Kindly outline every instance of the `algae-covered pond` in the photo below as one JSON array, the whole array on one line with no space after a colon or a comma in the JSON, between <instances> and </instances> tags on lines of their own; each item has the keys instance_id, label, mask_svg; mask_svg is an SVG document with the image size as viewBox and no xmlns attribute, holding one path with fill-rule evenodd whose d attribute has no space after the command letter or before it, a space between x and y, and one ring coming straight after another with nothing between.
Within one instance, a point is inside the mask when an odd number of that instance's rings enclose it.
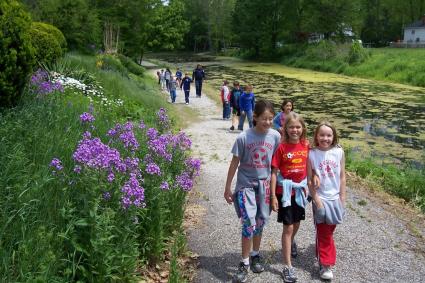
<instances>
[{"instance_id":1,"label":"algae-covered pond","mask_svg":"<svg viewBox=\"0 0 425 283\"><path fill-rule=\"evenodd\" d=\"M208 85L218 90L224 78L232 82L237 79L242 85L249 83L254 86L254 92L257 98L264 98L273 102L277 111L283 98L289 98L294 101L295 111L302 114L308 124L310 138L314 127L320 120L325 119L334 123L340 135L343 145L361 153L365 156L373 156L382 160L393 162L409 161L417 165L424 164L425 158L425 88L420 88L336 75L332 74L289 68L276 64L252 63L231 60L203 57L202 62L206 72ZM185 71L191 71L200 60L190 58L175 60L171 56L161 59L174 63Z\"/></svg>"}]
</instances>

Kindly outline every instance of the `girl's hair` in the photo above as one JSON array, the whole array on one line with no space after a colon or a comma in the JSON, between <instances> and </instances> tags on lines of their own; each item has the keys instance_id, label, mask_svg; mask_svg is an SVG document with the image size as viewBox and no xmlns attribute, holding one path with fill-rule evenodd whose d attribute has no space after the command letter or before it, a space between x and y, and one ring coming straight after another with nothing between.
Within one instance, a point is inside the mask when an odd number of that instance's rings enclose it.
<instances>
[{"instance_id":1,"label":"girl's hair","mask_svg":"<svg viewBox=\"0 0 425 283\"><path fill-rule=\"evenodd\" d=\"M239 82L238 81L234 81L233 85L235 86L239 86Z\"/></svg>"},{"instance_id":2,"label":"girl's hair","mask_svg":"<svg viewBox=\"0 0 425 283\"><path fill-rule=\"evenodd\" d=\"M294 109L294 104L292 100L288 99L284 99L282 103L280 108L281 108L282 111L284 111L284 107L285 107L287 103L291 103L291 111L295 110Z\"/></svg>"},{"instance_id":3,"label":"girl's hair","mask_svg":"<svg viewBox=\"0 0 425 283\"><path fill-rule=\"evenodd\" d=\"M255 105L253 113L254 118L253 121L253 125L256 126L256 123L255 118L257 118L261 116L265 111L269 111L271 114L275 115L275 113L273 105L270 101L264 100L259 100L259 101L255 103Z\"/></svg>"},{"instance_id":4,"label":"girl's hair","mask_svg":"<svg viewBox=\"0 0 425 283\"><path fill-rule=\"evenodd\" d=\"M319 129L323 126L329 127L332 130L333 134L333 140L331 145L335 147L338 143L339 138L338 137L336 129L330 122L326 121L321 121L316 127L314 131L314 146L318 146L319 145L317 136L318 136Z\"/></svg>"},{"instance_id":5,"label":"girl's hair","mask_svg":"<svg viewBox=\"0 0 425 283\"><path fill-rule=\"evenodd\" d=\"M249 84L247 85L246 85L244 89L246 90L250 89L251 91L253 88L254 87L250 84Z\"/></svg>"},{"instance_id":6,"label":"girl's hair","mask_svg":"<svg viewBox=\"0 0 425 283\"><path fill-rule=\"evenodd\" d=\"M226 81L225 79L223 82L223 85L227 85L228 83L227 79Z\"/></svg>"},{"instance_id":7,"label":"girl's hair","mask_svg":"<svg viewBox=\"0 0 425 283\"><path fill-rule=\"evenodd\" d=\"M306 125L302 116L294 112L290 112L285 118L284 124L283 125L284 131L283 136L284 134L284 140L288 141L289 140L289 136L287 132L287 125L295 121L298 121L302 126L302 133L300 137L300 141L301 143L305 143L307 140L307 130Z\"/></svg>"}]
</instances>

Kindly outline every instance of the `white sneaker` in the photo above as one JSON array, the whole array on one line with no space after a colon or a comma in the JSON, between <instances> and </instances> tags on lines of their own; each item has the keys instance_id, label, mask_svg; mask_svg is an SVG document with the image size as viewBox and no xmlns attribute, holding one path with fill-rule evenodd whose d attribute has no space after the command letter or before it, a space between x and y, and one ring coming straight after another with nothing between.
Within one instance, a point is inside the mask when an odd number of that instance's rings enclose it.
<instances>
[{"instance_id":1,"label":"white sneaker","mask_svg":"<svg viewBox=\"0 0 425 283\"><path fill-rule=\"evenodd\" d=\"M333 273L330 267L328 266L320 266L320 278L326 280L332 280L333 278Z\"/></svg>"}]
</instances>

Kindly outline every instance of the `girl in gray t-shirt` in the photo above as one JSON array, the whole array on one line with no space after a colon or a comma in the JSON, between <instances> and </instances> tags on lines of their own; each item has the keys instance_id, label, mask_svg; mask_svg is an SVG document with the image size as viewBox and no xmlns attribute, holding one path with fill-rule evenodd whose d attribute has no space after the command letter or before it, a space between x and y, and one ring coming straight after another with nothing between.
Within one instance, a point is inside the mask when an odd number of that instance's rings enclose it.
<instances>
[{"instance_id":1,"label":"girl in gray t-shirt","mask_svg":"<svg viewBox=\"0 0 425 283\"><path fill-rule=\"evenodd\" d=\"M263 228L269 218L270 212L270 186L271 166L272 156L279 144L280 140L280 134L272 128L274 113L273 105L267 101L258 101L255 106L253 116L253 120L254 127L240 133L235 142L232 149L233 157L229 167L224 194L224 198L229 204L234 203L236 212L242 223L242 259L239 265L238 272L234 275L235 282L245 282L247 278L249 268L256 273L264 271L264 265L259 253L260 246ZM232 193L231 186L236 170L238 171L235 190Z\"/></svg>"}]
</instances>

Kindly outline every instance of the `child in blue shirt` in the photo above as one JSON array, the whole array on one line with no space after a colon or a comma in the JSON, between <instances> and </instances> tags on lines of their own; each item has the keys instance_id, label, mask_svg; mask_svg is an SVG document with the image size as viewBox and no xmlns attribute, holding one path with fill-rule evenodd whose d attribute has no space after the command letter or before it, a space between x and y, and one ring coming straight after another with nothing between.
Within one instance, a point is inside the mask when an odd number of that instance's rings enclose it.
<instances>
[{"instance_id":1,"label":"child in blue shirt","mask_svg":"<svg viewBox=\"0 0 425 283\"><path fill-rule=\"evenodd\" d=\"M189 73L186 73L184 78L183 78L180 86L183 90L185 94L185 101L186 105L189 104L190 85L192 83L192 79L189 77Z\"/></svg>"},{"instance_id":2,"label":"child in blue shirt","mask_svg":"<svg viewBox=\"0 0 425 283\"><path fill-rule=\"evenodd\" d=\"M243 126L246 118L248 119L249 127L250 128L254 127L253 126L253 111L255 104L255 96L252 91L253 87L253 86L249 84L249 85L246 86L245 90L242 94L239 99L239 103L240 115L238 129L239 130L243 131Z\"/></svg>"}]
</instances>

